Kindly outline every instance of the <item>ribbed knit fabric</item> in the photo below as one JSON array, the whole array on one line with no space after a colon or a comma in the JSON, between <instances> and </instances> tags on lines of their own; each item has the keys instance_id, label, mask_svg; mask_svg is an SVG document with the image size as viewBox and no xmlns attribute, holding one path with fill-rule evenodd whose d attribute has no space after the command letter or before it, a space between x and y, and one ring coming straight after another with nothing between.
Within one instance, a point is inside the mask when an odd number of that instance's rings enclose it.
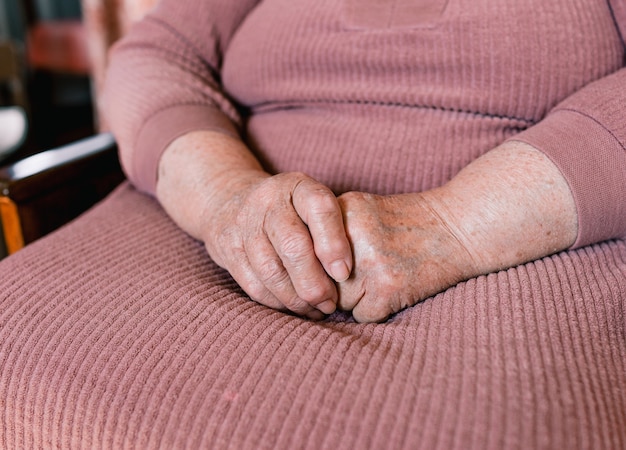
<instances>
[{"instance_id":1,"label":"ribbed knit fabric","mask_svg":"<svg viewBox=\"0 0 626 450\"><path fill-rule=\"evenodd\" d=\"M274 311L250 301L230 278L210 260L202 246L177 228L153 199L125 184L104 202L68 226L0 262L0 449L154 449L158 448L275 449L626 449L626 241L618 239L585 246L504 271L472 279L391 317L387 323L362 325L340 312L319 323ZM600 0L513 1L379 0L166 0L115 50L107 95L111 123L122 147L122 158L132 181L144 191L153 192L159 155L171 139L193 129L213 129L243 136L269 171L303 170L340 192L353 189L382 193L419 191L443 184L473 159L507 139L522 139L544 150L562 170L575 194L581 227L578 246L622 234L626 228L624 208L624 113L626 102L623 31L626 18L624 3Z\"/></svg>"},{"instance_id":2,"label":"ribbed knit fabric","mask_svg":"<svg viewBox=\"0 0 626 450\"><path fill-rule=\"evenodd\" d=\"M248 300L230 278L209 260L202 246L177 229L156 204L126 185L87 215L0 263L0 449L153 449L158 448L307 449L625 449L626 441L626 242L615 241L564 253L503 272L470 280L392 317L388 323L362 325L339 313L317 323L271 310Z\"/></svg>"}]
</instances>

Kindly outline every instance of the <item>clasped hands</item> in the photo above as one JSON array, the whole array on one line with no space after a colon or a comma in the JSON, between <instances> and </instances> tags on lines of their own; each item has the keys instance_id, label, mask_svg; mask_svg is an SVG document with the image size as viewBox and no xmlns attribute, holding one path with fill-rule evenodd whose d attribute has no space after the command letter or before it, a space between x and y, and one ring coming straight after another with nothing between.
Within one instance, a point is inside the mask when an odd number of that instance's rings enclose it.
<instances>
[{"instance_id":1,"label":"clasped hands","mask_svg":"<svg viewBox=\"0 0 626 450\"><path fill-rule=\"evenodd\" d=\"M428 193L382 196L353 192L336 197L330 189L302 173L287 173L271 176L265 173L253 171L230 177L236 186L224 189L233 194L218 207L211 206L204 238L207 250L214 261L227 270L253 300L279 310L287 310L316 320L339 309L351 312L358 322L383 321L390 315L446 288L465 278L471 266L471 256L430 203L437 196Z\"/></svg>"},{"instance_id":2,"label":"clasped hands","mask_svg":"<svg viewBox=\"0 0 626 450\"><path fill-rule=\"evenodd\" d=\"M242 142L217 132L199 132L186 135L172 142L161 158L156 195L173 220L192 236L203 241L211 258L228 271L251 298L270 307L318 319L338 309L348 311L360 322L383 321L390 315L467 279L535 260L570 247L575 242L578 232L576 205L567 181L552 161L533 146L515 141L506 142L468 164L445 185L425 192L384 196L350 191L337 197L330 189L302 173L267 174Z\"/></svg>"}]
</instances>

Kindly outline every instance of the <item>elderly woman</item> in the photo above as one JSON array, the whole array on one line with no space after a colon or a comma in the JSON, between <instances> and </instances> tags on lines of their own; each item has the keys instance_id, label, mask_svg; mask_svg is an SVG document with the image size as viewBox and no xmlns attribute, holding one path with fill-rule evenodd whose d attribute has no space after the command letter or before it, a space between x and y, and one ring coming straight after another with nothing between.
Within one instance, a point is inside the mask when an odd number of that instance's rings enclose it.
<instances>
[{"instance_id":1,"label":"elderly woman","mask_svg":"<svg viewBox=\"0 0 626 450\"><path fill-rule=\"evenodd\" d=\"M119 138L127 171L139 188L156 195L174 220L193 236L204 242L212 259L227 270L251 298L265 305L319 318L340 308L352 310L356 320L375 321L466 279L511 267L560 251L626 234L626 157L619 137L625 121L622 98L614 94L624 89L621 73L582 89L596 79L616 71L623 63L623 44L614 13L606 2L577 8L553 5L495 7L493 1L471 11L442 0L369 2L345 1L307 13L300 3L237 1L228 6L198 1L160 7L117 52L109 86L109 117ZM574 22L568 19L581 8L590 9ZM555 19L568 16L561 28L552 29Z\"/></svg>"},{"instance_id":2,"label":"elderly woman","mask_svg":"<svg viewBox=\"0 0 626 450\"><path fill-rule=\"evenodd\" d=\"M3 320L6 402L5 443L143 448L165 447L266 448L623 448L626 443L626 246L621 238L626 236L626 3L615 0L477 0L470 5L452 0L231 0L165 0L114 49L105 98L108 119L119 142L123 164L134 187L153 196L183 232L170 224L157 204L126 186L88 215L35 247L46 254L34 264L35 250L26 249L9 262L16 273L56 274L49 261L71 261L69 275L53 280L52 293L10 292ZM72 231L79 245L70 255L57 256ZM54 342L51 360L41 364L42 342Z\"/></svg>"}]
</instances>

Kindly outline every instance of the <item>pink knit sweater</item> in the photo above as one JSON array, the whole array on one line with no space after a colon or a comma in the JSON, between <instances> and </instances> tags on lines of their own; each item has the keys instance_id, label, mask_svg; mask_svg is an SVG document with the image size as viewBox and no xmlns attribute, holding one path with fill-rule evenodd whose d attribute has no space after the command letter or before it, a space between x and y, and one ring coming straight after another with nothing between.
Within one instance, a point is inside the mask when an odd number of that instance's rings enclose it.
<instances>
[{"instance_id":1,"label":"pink knit sweater","mask_svg":"<svg viewBox=\"0 0 626 450\"><path fill-rule=\"evenodd\" d=\"M463 282L378 324L358 324L342 312L317 322L279 312L250 301L228 274L210 260L203 245L181 231L155 201L126 184L83 217L0 262L0 449L358 449L457 450L626 449L626 240L620 238L589 245ZM544 150L564 170L576 198L581 226L577 245L624 234L624 145L626 141L624 46L626 2L619 0L332 0L166 0L114 51L108 89L109 113L131 181L144 190L153 193L158 156L170 140L188 130L215 129L242 136L270 171L305 170L339 192L353 188L385 193L422 190L442 184L475 157L509 138L522 139Z\"/></svg>"},{"instance_id":2,"label":"pink knit sweater","mask_svg":"<svg viewBox=\"0 0 626 450\"><path fill-rule=\"evenodd\" d=\"M625 2L598 0L570 0L550 1L477 0L471 4L447 0L343 1L240 0L222 1L167 0L115 50L107 97L109 119L122 147L122 158L131 180L144 191L154 192L159 155L172 139L192 129L214 129L241 134L270 172L302 170L337 191L360 190L381 193L421 191L444 183L470 161L508 138L521 139L541 149L558 165L570 184L578 209L579 233L575 247L626 234L626 80L624 38L626 19Z\"/></svg>"}]
</instances>

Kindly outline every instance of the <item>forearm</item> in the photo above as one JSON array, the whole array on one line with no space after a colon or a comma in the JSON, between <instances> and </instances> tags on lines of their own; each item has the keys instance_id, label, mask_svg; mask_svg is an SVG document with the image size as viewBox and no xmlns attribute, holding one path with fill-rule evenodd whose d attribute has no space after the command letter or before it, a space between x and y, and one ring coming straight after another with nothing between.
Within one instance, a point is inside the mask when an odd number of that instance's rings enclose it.
<instances>
[{"instance_id":1,"label":"forearm","mask_svg":"<svg viewBox=\"0 0 626 450\"><path fill-rule=\"evenodd\" d=\"M575 242L577 235L577 213L573 197L567 182L556 166L544 154L530 146L519 142L508 142L477 159L465 168L444 187L426 195L427 199L432 198L437 211L471 256L474 275L500 270L540 258L568 248Z\"/></svg>"}]
</instances>

